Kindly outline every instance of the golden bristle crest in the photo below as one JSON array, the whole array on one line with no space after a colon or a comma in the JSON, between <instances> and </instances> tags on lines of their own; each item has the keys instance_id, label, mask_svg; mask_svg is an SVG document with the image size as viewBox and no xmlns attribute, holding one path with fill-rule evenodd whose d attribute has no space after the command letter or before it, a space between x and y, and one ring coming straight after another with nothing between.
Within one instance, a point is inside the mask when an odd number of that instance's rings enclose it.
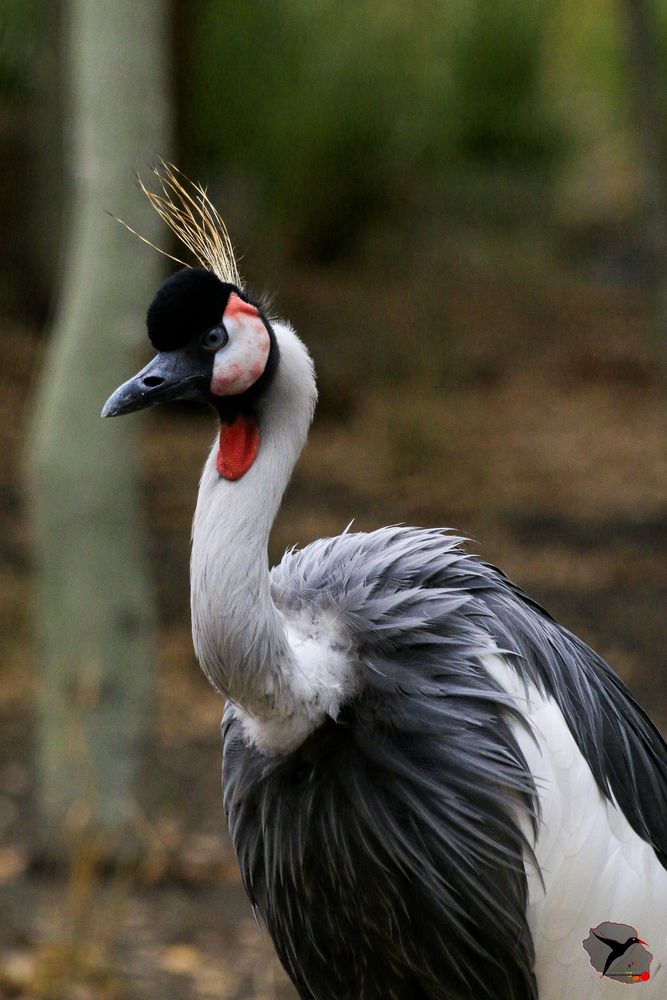
<instances>
[{"instance_id":1,"label":"golden bristle crest","mask_svg":"<svg viewBox=\"0 0 667 1000\"><path fill-rule=\"evenodd\" d=\"M241 282L233 248L226 226L202 185L191 180L173 165L163 160L150 171L158 179L159 191L152 191L139 176L139 186L155 211L193 255L200 265L212 271L220 280L241 287ZM162 249L119 219L122 225L144 242L163 255L187 267L191 265Z\"/></svg>"}]
</instances>

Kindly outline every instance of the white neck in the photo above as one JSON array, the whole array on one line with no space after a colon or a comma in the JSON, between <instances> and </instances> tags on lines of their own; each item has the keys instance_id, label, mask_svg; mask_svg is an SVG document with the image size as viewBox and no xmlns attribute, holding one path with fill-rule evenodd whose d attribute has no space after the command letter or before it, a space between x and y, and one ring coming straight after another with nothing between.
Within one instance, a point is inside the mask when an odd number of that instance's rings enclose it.
<instances>
[{"instance_id":1,"label":"white neck","mask_svg":"<svg viewBox=\"0 0 667 1000\"><path fill-rule=\"evenodd\" d=\"M275 324L274 329L281 357L273 380L258 408L260 443L258 455L248 472L238 481L226 481L216 472L217 440L204 467L194 520L191 568L191 597L193 638L197 658L210 683L225 696L254 715L266 718L289 715L295 710L289 680L295 664L282 617L271 600L267 547L269 534L292 470L304 445L317 397L312 363L305 347L288 326Z\"/></svg>"}]
</instances>

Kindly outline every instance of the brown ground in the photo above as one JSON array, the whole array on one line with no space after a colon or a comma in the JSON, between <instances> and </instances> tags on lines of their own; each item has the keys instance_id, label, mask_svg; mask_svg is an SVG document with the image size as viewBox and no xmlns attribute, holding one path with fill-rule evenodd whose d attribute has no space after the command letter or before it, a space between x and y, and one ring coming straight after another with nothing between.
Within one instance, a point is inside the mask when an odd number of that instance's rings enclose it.
<instances>
[{"instance_id":1,"label":"brown ground","mask_svg":"<svg viewBox=\"0 0 667 1000\"><path fill-rule=\"evenodd\" d=\"M473 538L472 548L500 566L611 661L663 727L667 724L664 654L667 644L665 549L667 538L667 457L663 385L641 293L576 280L546 258L538 242L517 252L492 238L435 240L417 255L384 233L373 248L374 270L291 271L274 276L281 306L311 346L320 371L321 401L318 418L276 526L272 547L275 558L286 545L341 530L353 518L360 529L395 521L453 526ZM5 332L0 430L3 533L0 590L3 607L0 701L0 996L62 1000L193 1000L197 998L276 1000L294 995L256 926L242 893L225 831L219 784L221 703L199 675L189 644L187 613L187 548L198 471L214 429L208 416L191 409L168 409L145 417L147 519L162 611L158 725L150 780L160 785L155 815L144 821L150 860L143 875L96 879L84 850L66 874L35 870L26 851L32 816L31 736L35 665L28 643L29 560L18 465L30 375L41 353L35 330L15 328Z\"/></svg>"}]
</instances>

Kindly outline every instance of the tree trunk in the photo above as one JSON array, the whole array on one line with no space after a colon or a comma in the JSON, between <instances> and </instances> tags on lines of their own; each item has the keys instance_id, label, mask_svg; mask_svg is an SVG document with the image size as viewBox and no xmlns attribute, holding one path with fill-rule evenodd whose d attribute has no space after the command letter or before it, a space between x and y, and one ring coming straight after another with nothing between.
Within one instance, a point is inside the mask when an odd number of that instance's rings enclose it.
<instances>
[{"instance_id":1,"label":"tree trunk","mask_svg":"<svg viewBox=\"0 0 667 1000\"><path fill-rule=\"evenodd\" d=\"M58 858L69 856L83 832L108 856L134 855L139 841L133 836L137 805L143 797L137 783L149 726L153 699L152 642L153 609L140 522L142 504L137 482L139 420L100 421L100 408L109 394L137 366L146 306L160 278L160 258L104 213L112 210L153 241L159 240L159 222L137 193L131 172L170 147L167 74L167 12L163 0L70 0L65 6L66 178L71 187L64 270L58 310L37 394L27 467L35 540L36 599L35 618L42 666L37 761L43 852Z\"/></svg>"}]
</instances>

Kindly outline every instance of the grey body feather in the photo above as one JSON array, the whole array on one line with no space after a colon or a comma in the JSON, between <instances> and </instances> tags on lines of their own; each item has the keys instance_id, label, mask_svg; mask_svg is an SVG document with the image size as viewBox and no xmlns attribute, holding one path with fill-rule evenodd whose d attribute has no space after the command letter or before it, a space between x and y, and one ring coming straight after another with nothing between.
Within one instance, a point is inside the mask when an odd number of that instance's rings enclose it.
<instances>
[{"instance_id":1,"label":"grey body feather","mask_svg":"<svg viewBox=\"0 0 667 1000\"><path fill-rule=\"evenodd\" d=\"M392 527L365 534L349 533L288 553L270 575L273 601L284 614L336 618L352 639L363 681L361 692L289 755L271 758L246 745L231 706L223 718L225 806L246 889L265 920L280 957L304 998L319 1000L402 998L527 1000L537 997L533 945L526 918L525 838L516 817L523 809L537 829L538 800L531 773L511 731L522 720L511 699L481 665L492 641L521 676L555 699L603 794L615 798L634 830L652 845L664 866L667 855L667 751L660 736L607 665L492 567L465 553L458 538L437 531Z\"/></svg>"}]
</instances>

